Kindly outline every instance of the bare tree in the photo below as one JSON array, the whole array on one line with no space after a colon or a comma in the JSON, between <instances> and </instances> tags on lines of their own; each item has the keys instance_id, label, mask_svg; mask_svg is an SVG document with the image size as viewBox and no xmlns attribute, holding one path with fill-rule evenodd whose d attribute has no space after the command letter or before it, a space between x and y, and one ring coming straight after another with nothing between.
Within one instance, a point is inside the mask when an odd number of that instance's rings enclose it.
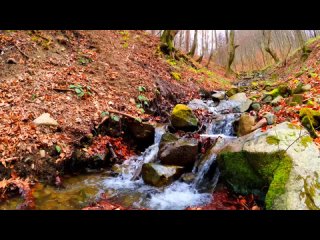
<instances>
[{"instance_id":1,"label":"bare tree","mask_svg":"<svg viewBox=\"0 0 320 240\"><path fill-rule=\"evenodd\" d=\"M187 54L189 52L190 42L190 30L186 30L186 43L185 41L186 45L186 49L185 47Z\"/></svg>"},{"instance_id":2,"label":"bare tree","mask_svg":"<svg viewBox=\"0 0 320 240\"><path fill-rule=\"evenodd\" d=\"M198 43L197 38L198 34L198 30L195 30L193 43L192 46L192 47L189 53L187 54L190 55L192 58L195 54L196 48Z\"/></svg>"},{"instance_id":3,"label":"bare tree","mask_svg":"<svg viewBox=\"0 0 320 240\"><path fill-rule=\"evenodd\" d=\"M279 59L275 51L274 51L270 48L271 38L271 30L262 30L263 40L264 48L266 52L270 54L270 55L274 60L277 64L279 61Z\"/></svg>"},{"instance_id":4,"label":"bare tree","mask_svg":"<svg viewBox=\"0 0 320 240\"><path fill-rule=\"evenodd\" d=\"M229 75L234 72L232 71L231 66L234 60L235 56L235 51L238 46L239 48L239 45L235 45L234 41L235 37L235 30L230 30L229 41L228 55L228 59L226 71L226 75Z\"/></svg>"}]
</instances>

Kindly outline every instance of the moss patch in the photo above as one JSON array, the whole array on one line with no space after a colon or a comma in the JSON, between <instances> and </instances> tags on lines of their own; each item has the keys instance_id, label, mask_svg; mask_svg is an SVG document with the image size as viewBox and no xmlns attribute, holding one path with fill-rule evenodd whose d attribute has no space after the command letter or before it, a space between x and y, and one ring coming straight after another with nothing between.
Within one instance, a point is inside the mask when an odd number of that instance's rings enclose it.
<instances>
[{"instance_id":1,"label":"moss patch","mask_svg":"<svg viewBox=\"0 0 320 240\"><path fill-rule=\"evenodd\" d=\"M268 144L279 145L280 140L276 137L274 136L267 136L266 140Z\"/></svg>"},{"instance_id":2,"label":"moss patch","mask_svg":"<svg viewBox=\"0 0 320 240\"><path fill-rule=\"evenodd\" d=\"M309 136L303 136L300 141L300 143L303 145L301 146L308 147L308 144L313 142L313 139Z\"/></svg>"},{"instance_id":3,"label":"moss patch","mask_svg":"<svg viewBox=\"0 0 320 240\"><path fill-rule=\"evenodd\" d=\"M177 72L171 72L171 75L174 79L179 81L180 79L181 81L181 74Z\"/></svg>"},{"instance_id":4,"label":"moss patch","mask_svg":"<svg viewBox=\"0 0 320 240\"><path fill-rule=\"evenodd\" d=\"M174 108L171 115L171 122L173 126L174 127L180 129L191 130L190 128L194 129L197 128L198 122L197 118L196 118L191 109L187 106L183 104L177 104Z\"/></svg>"},{"instance_id":5,"label":"moss patch","mask_svg":"<svg viewBox=\"0 0 320 240\"><path fill-rule=\"evenodd\" d=\"M273 206L275 198L281 196L285 191L285 186L288 180L292 165L292 159L287 155L285 151L281 151L273 153L252 153L243 151L236 153L225 152L220 154L217 159L221 172L221 176L226 182L230 184L234 191L242 194L255 193L264 194L266 192L262 190L267 188L269 190L266 194L266 208L270 210ZM278 141L272 138L272 143L277 142Z\"/></svg>"},{"instance_id":6,"label":"moss patch","mask_svg":"<svg viewBox=\"0 0 320 240\"><path fill-rule=\"evenodd\" d=\"M289 156L284 153L278 156L282 159L279 162L279 164L277 168L274 173L272 182L271 183L265 199L266 209L269 210L273 208L275 199L285 193L285 186L289 178L289 174L290 174L292 167L292 160Z\"/></svg>"}]
</instances>

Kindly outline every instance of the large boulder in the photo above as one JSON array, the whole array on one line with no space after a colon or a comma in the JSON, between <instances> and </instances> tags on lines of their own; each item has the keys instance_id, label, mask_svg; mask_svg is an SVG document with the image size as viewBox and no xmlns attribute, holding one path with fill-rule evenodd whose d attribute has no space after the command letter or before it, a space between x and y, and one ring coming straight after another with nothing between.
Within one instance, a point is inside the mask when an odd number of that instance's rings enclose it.
<instances>
[{"instance_id":1,"label":"large boulder","mask_svg":"<svg viewBox=\"0 0 320 240\"><path fill-rule=\"evenodd\" d=\"M171 123L174 128L180 130L190 131L195 130L198 128L198 120L194 114L193 115L192 109L187 106L183 104L177 104L174 108L171 114Z\"/></svg>"},{"instance_id":2,"label":"large boulder","mask_svg":"<svg viewBox=\"0 0 320 240\"><path fill-rule=\"evenodd\" d=\"M144 163L142 167L142 178L146 184L152 185L153 186L160 187L168 185L181 176L183 172L183 167L179 166L165 166L160 164L152 163Z\"/></svg>"},{"instance_id":3,"label":"large boulder","mask_svg":"<svg viewBox=\"0 0 320 240\"><path fill-rule=\"evenodd\" d=\"M244 194L250 193L259 194L265 189L267 190L265 197L266 209L282 210L289 209L320 209L320 167L319 150L305 129L287 122L283 122L265 131L257 130L250 134L231 141L221 152L218 157L218 164L220 168L222 178L232 187L234 191Z\"/></svg>"},{"instance_id":4,"label":"large boulder","mask_svg":"<svg viewBox=\"0 0 320 240\"><path fill-rule=\"evenodd\" d=\"M146 123L141 123L137 121L129 121L128 124L129 131L130 131L134 138L138 141L140 145L147 146L149 146L154 143L155 132L155 128L153 125Z\"/></svg>"},{"instance_id":5,"label":"large boulder","mask_svg":"<svg viewBox=\"0 0 320 240\"><path fill-rule=\"evenodd\" d=\"M170 133L167 133L162 136L159 146L158 158L162 164L170 165L185 166L192 166L196 159L198 152L198 141L195 139L189 139L183 138L179 139L174 135Z\"/></svg>"}]
</instances>

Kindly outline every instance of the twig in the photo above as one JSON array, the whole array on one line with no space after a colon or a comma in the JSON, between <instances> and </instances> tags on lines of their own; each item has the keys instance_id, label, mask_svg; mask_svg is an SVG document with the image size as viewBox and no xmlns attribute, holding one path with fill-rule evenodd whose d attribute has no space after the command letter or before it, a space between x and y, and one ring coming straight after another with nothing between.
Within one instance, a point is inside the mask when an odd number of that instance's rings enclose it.
<instances>
[{"instance_id":1,"label":"twig","mask_svg":"<svg viewBox=\"0 0 320 240\"><path fill-rule=\"evenodd\" d=\"M119 160L114 150L113 149L112 145L109 141L107 144L107 147L111 154L111 159L114 160L116 161L114 162L118 162Z\"/></svg>"},{"instance_id":2,"label":"twig","mask_svg":"<svg viewBox=\"0 0 320 240\"><path fill-rule=\"evenodd\" d=\"M26 54L25 54L15 43L14 45L21 54L28 59L31 58Z\"/></svg>"},{"instance_id":3,"label":"twig","mask_svg":"<svg viewBox=\"0 0 320 240\"><path fill-rule=\"evenodd\" d=\"M107 112L113 113L125 116L126 117L133 119L134 119L138 118L131 115L127 114L123 112L121 112L114 110L106 109ZM107 117L104 117L96 127L97 128L99 128L108 118L109 120L109 116L105 116Z\"/></svg>"}]
</instances>

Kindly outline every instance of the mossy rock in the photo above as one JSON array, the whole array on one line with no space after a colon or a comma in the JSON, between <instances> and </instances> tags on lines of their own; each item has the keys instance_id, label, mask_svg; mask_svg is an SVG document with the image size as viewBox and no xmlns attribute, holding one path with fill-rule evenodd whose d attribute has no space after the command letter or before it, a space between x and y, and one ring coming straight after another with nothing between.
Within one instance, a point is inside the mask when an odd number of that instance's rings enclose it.
<instances>
[{"instance_id":1,"label":"mossy rock","mask_svg":"<svg viewBox=\"0 0 320 240\"><path fill-rule=\"evenodd\" d=\"M229 98L230 97L238 93L239 91L239 89L235 87L234 87L230 89L226 92L226 94Z\"/></svg>"},{"instance_id":2,"label":"mossy rock","mask_svg":"<svg viewBox=\"0 0 320 240\"><path fill-rule=\"evenodd\" d=\"M250 134L233 140L227 144L217 158L222 178L226 182L236 191L242 194L252 193L255 194L265 194L265 201L266 209L282 210L289 209L320 209L320 193L320 184L319 175L320 171L319 150L306 130L302 127L286 122L273 126L266 131L257 130Z\"/></svg>"},{"instance_id":3,"label":"mossy rock","mask_svg":"<svg viewBox=\"0 0 320 240\"><path fill-rule=\"evenodd\" d=\"M299 105L303 104L303 100L304 98L302 94L293 94L292 97L291 96L288 100L288 104L291 105L293 103L295 105Z\"/></svg>"},{"instance_id":4,"label":"mossy rock","mask_svg":"<svg viewBox=\"0 0 320 240\"><path fill-rule=\"evenodd\" d=\"M190 131L196 130L198 127L198 120L193 113L191 109L187 106L183 104L177 104L174 108L171 115L171 123L174 128L179 130Z\"/></svg>"},{"instance_id":5,"label":"mossy rock","mask_svg":"<svg viewBox=\"0 0 320 240\"><path fill-rule=\"evenodd\" d=\"M154 163L144 163L142 167L142 178L146 184L152 185L153 186L160 187L168 185L180 177L183 173L183 167L177 166L167 166Z\"/></svg>"},{"instance_id":6,"label":"mossy rock","mask_svg":"<svg viewBox=\"0 0 320 240\"><path fill-rule=\"evenodd\" d=\"M304 92L303 87L304 86L303 83L299 82L297 86L294 90L293 93L295 94L299 94Z\"/></svg>"},{"instance_id":7,"label":"mossy rock","mask_svg":"<svg viewBox=\"0 0 320 240\"><path fill-rule=\"evenodd\" d=\"M299 117L300 115L302 125L309 131L310 135L314 138L318 137L316 132L315 129L316 127L317 129L320 125L320 112L318 111L313 110L309 108L302 108L299 113Z\"/></svg>"},{"instance_id":8,"label":"mossy rock","mask_svg":"<svg viewBox=\"0 0 320 240\"><path fill-rule=\"evenodd\" d=\"M287 97L291 95L292 95L292 91L289 87L285 85L282 85L277 88L276 88L271 91L266 93L265 95L268 96L272 96L273 99L280 95L283 97Z\"/></svg>"}]
</instances>

